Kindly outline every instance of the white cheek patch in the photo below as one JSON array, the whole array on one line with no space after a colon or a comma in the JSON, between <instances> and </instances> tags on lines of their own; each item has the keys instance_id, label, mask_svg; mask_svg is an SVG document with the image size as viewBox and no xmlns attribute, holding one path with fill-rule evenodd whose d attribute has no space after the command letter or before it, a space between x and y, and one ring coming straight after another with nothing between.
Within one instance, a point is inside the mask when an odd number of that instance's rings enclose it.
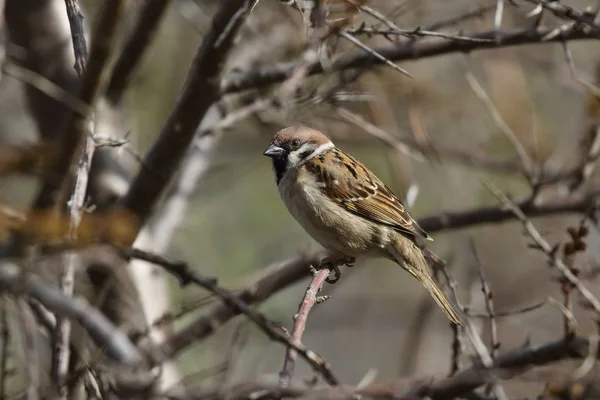
<instances>
[{"instance_id":1,"label":"white cheek patch","mask_svg":"<svg viewBox=\"0 0 600 400\"><path fill-rule=\"evenodd\" d=\"M313 153L315 150L314 144L310 143L304 143L301 147L293 151L288 154L288 165L292 167L296 167L300 166L309 159L314 155L312 154L306 157L300 157L304 154L309 153Z\"/></svg>"},{"instance_id":2,"label":"white cheek patch","mask_svg":"<svg viewBox=\"0 0 600 400\"><path fill-rule=\"evenodd\" d=\"M313 143L305 143L298 149L289 153L287 159L288 164L287 165L291 168L296 168L301 166L308 161L330 149L334 147L333 142L327 142L329 143L322 144L315 148ZM301 157L301 155L312 150L312 153L305 157Z\"/></svg>"},{"instance_id":3,"label":"white cheek patch","mask_svg":"<svg viewBox=\"0 0 600 400\"><path fill-rule=\"evenodd\" d=\"M307 157L306 161L307 161L325 152L326 151L335 147L332 141L327 143L319 145L309 157Z\"/></svg>"},{"instance_id":4,"label":"white cheek patch","mask_svg":"<svg viewBox=\"0 0 600 400\"><path fill-rule=\"evenodd\" d=\"M288 167L295 168L299 163L299 155L298 151L294 151L289 153L287 159Z\"/></svg>"}]
</instances>

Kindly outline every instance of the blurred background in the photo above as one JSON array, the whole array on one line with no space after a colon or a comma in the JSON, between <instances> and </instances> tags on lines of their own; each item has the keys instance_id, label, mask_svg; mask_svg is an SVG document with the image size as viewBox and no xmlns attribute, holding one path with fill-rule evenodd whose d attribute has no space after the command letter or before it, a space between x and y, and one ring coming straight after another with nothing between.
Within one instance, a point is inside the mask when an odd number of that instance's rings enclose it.
<instances>
[{"instance_id":1,"label":"blurred background","mask_svg":"<svg viewBox=\"0 0 600 400\"><path fill-rule=\"evenodd\" d=\"M243 288L270 265L321 249L289 215L278 195L270 160L261 154L277 130L292 124L305 124L325 132L341 148L364 162L402 199L410 192L408 204L415 219L491 206L500 208L499 201L480 183L483 176L517 202L531 197L532 187L519 170L519 155L494 116L494 109L536 166L550 175L578 167L589 146L591 126L599 122L593 95L583 81L595 85L600 65L600 50L595 40L568 41L573 69L561 43L538 44L445 54L398 64L414 77L410 78L385 65L313 75L304 80L291 107L263 106L214 133L204 171L187 200L190 204L163 243L165 254L184 261L229 289ZM369 373L377 380L448 375L452 360L453 329L422 288L398 266L385 260L359 260L354 269L343 268L340 281L322 290L333 297L311 311L302 343L325 357L343 382L355 385ZM118 106L111 111L110 134L128 139L126 148L114 149L115 159L134 174L177 102L196 51L210 27L219 0L174 0L169 3L157 31ZM474 249L491 287L496 313L506 313L543 302L551 295L563 303L561 288L543 253L532 249L520 223L513 221L486 223L434 233L429 248L448 262L460 302L475 316L486 312ZM237 317L209 338L187 348L175 359L180 380L193 385L249 380L265 374L274 376L281 369L285 348L266 337L242 317ZM301 14L294 8L274 0L261 0L247 18L223 67L223 80L254 68L302 59L308 38ZM414 30L472 12L470 16L439 30L451 36L493 31L497 1L371 0L367 4L403 29ZM497 318L500 351L561 338L564 314L547 304L527 312ZM3 144L34 143L41 135L28 105L24 81L5 71L0 82L0 139ZM196 287L180 288L176 279L165 278L169 310L193 309L174 322L172 329L179 330L218 301ZM267 299L258 309L288 329L309 281L308 277ZM1 179L0 202L11 207L24 208L32 201L40 182L22 174ZM568 241L567 227L579 224L582 213L557 213L531 220L551 244ZM592 227L585 252L576 256L577 266L589 290L600 295L597 274L600 253L597 230ZM277 94L278 84L224 95L217 106L227 114ZM511 399L537 395L547 380L538 369L504 384ZM534 26L536 17L527 16L536 5L521 1L518 8L506 2L500 28L507 31ZM566 181L545 188L537 199L542 202L594 192L599 186L598 175L594 173L572 194ZM573 295L573 308L581 335L594 333L597 320ZM357 34L363 43L374 48L430 38ZM103 2L81 1L87 27L93 26ZM129 1L125 19L125 32L131 31L144 1ZM361 11L349 26L386 28L385 24ZM329 41L331 54L360 51L354 44L335 38ZM486 318L472 317L485 343L490 343L490 328ZM404 140L424 150L421 158L390 145ZM3 28L5 63L19 51L10 43L5 21ZM569 24L545 11L542 26L557 27ZM295 377L310 379L314 372L300 359ZM589 0L562 2L577 10L586 10ZM474 352L467 343L461 362L470 365ZM481 166L458 154L499 162ZM172 186L154 211L159 214L176 187ZM473 88L478 83L486 93L493 112ZM208 144L198 138L195 143L200 149ZM371 125L387 136L374 134ZM367 125L355 122L358 115ZM549 373L561 370L554 364Z\"/></svg>"}]
</instances>

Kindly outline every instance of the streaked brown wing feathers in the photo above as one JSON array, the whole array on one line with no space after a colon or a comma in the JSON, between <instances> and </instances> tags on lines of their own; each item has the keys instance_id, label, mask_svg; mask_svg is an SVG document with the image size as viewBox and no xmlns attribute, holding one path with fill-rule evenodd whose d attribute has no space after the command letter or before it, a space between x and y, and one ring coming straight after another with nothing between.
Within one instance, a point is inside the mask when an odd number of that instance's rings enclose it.
<instances>
[{"instance_id":1,"label":"streaked brown wing feathers","mask_svg":"<svg viewBox=\"0 0 600 400\"><path fill-rule=\"evenodd\" d=\"M429 237L416 223L396 196L370 171L366 167L351 156L337 149L333 149L309 161L305 165L308 171L314 174L323 186L322 191L336 201L347 210L371 221L387 225L400 232L414 236Z\"/></svg>"}]
</instances>

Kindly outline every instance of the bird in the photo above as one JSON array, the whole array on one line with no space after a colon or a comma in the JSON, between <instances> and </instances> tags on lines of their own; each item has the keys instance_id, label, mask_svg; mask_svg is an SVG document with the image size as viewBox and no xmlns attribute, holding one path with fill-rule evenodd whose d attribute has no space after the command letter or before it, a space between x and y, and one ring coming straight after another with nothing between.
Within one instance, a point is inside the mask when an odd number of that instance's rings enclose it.
<instances>
[{"instance_id":1,"label":"bird","mask_svg":"<svg viewBox=\"0 0 600 400\"><path fill-rule=\"evenodd\" d=\"M417 244L417 239L433 240L411 216L399 198L366 166L351 155L336 147L329 137L319 131L304 125L286 127L276 133L263 154L271 159L279 194L289 212L305 231L331 254L321 264L352 263L359 257L368 258L385 258L398 264L419 281L454 324L462 325L462 319L442 290L433 280L426 260Z\"/></svg>"}]
</instances>

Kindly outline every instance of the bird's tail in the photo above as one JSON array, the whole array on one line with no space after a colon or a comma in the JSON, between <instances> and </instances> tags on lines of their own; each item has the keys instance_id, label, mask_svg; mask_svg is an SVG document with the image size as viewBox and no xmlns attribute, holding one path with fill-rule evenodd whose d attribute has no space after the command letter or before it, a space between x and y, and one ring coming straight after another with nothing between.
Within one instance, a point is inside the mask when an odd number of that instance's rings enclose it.
<instances>
[{"instance_id":1,"label":"bird's tail","mask_svg":"<svg viewBox=\"0 0 600 400\"><path fill-rule=\"evenodd\" d=\"M402 266L412 275L416 278L431 295L440 308L444 311L448 318L454 323L458 325L463 325L462 320L459 314L454 307L451 302L441 289L434 281L431 276L428 264L419 248L407 238L403 238L395 242L393 249L395 261Z\"/></svg>"}]
</instances>

